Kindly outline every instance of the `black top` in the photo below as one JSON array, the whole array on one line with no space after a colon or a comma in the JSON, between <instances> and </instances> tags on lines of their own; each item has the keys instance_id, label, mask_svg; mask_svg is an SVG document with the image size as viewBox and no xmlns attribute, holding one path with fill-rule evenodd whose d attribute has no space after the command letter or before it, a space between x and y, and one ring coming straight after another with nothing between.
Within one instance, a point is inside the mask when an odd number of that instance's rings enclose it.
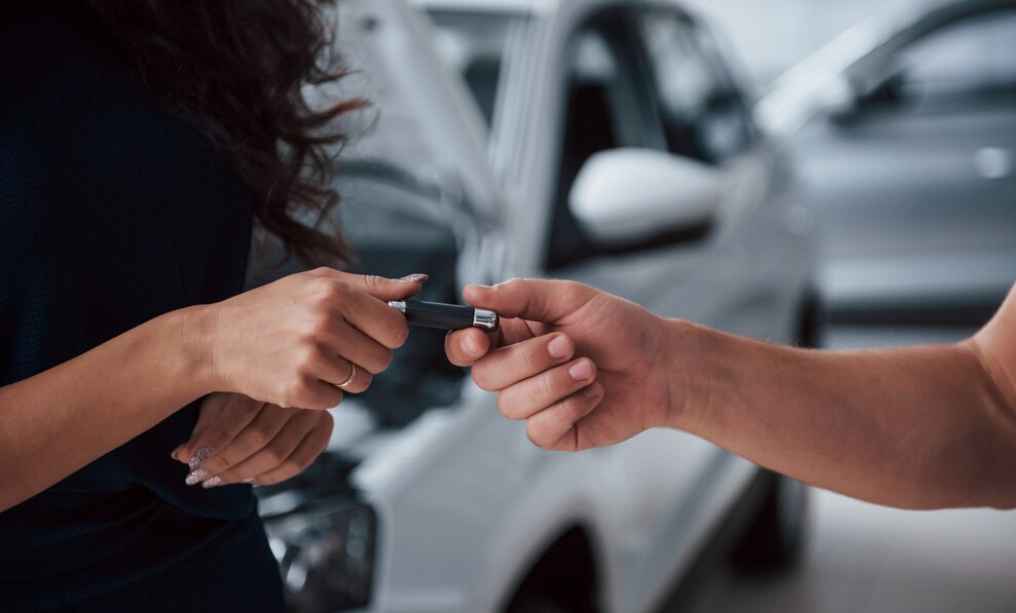
<instances>
[{"instance_id":1,"label":"black top","mask_svg":"<svg viewBox=\"0 0 1016 613\"><path fill-rule=\"evenodd\" d=\"M77 3L57 3L59 14L7 15L0 24L0 77L5 82L0 123L0 386L22 380L70 359L154 317L181 307L218 301L241 291L250 241L253 196L230 169L226 158L187 122L168 113L148 92L98 20ZM279 573L269 552L249 485L207 490L185 486L186 467L170 458L170 451L189 438L198 416L195 404L37 496L0 515L0 608L5 611L58 609L124 611L281 610Z\"/></svg>"}]
</instances>

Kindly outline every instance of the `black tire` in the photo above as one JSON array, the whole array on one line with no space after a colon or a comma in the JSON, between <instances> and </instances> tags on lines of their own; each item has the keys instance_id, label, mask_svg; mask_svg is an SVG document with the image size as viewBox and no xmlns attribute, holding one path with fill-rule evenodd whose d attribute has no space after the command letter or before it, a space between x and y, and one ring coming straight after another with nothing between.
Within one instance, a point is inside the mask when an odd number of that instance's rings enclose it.
<instances>
[{"instance_id":1,"label":"black tire","mask_svg":"<svg viewBox=\"0 0 1016 613\"><path fill-rule=\"evenodd\" d=\"M548 598L539 596L532 597L523 597L509 609L507 613L571 613L566 609L561 607L559 604Z\"/></svg>"},{"instance_id":2,"label":"black tire","mask_svg":"<svg viewBox=\"0 0 1016 613\"><path fill-rule=\"evenodd\" d=\"M750 521L744 534L733 550L732 559L736 568L748 572L777 572L789 570L799 562L807 539L810 492L807 486L791 478L764 470L762 477L765 483L765 493L756 517ZM808 292L801 302L797 335L798 345L805 348L818 348L822 346L825 317L821 302L816 292Z\"/></svg>"},{"instance_id":3,"label":"black tire","mask_svg":"<svg viewBox=\"0 0 1016 613\"><path fill-rule=\"evenodd\" d=\"M798 481L765 470L762 477L766 482L766 491L758 513L734 548L732 554L732 562L737 570L752 573L784 572L791 569L800 561L807 541L810 500L809 488Z\"/></svg>"}]
</instances>

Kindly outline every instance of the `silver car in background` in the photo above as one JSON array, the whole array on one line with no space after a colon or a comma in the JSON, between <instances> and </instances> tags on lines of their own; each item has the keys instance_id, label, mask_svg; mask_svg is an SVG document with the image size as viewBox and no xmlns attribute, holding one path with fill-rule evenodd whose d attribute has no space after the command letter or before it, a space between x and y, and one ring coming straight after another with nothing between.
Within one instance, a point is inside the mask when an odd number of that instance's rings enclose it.
<instances>
[{"instance_id":1,"label":"silver car in background","mask_svg":"<svg viewBox=\"0 0 1016 613\"><path fill-rule=\"evenodd\" d=\"M702 24L669 2L426 2L415 7L397 0L344 0L339 3L339 49L356 74L337 92L366 95L375 105L362 137L339 157L342 229L359 253L358 270L381 274L432 273L426 297L455 301L464 282L547 275L581 280L633 299L656 311L775 341L808 344L815 341L814 264L807 213L783 195L793 175L781 153L757 131L741 88ZM544 452L527 441L524 426L500 417L494 400L444 361L441 336L415 331L410 343L370 392L337 408L335 436L328 453L299 480L260 491L261 507L294 611L581 613L645 613L660 605L724 528L738 527L737 557L745 563L789 564L801 550L807 490L687 434L655 430L613 448L568 455ZM258 283L293 269L292 265L256 274ZM262 241L259 261L282 257Z\"/></svg>"},{"instance_id":2,"label":"silver car in background","mask_svg":"<svg viewBox=\"0 0 1016 613\"><path fill-rule=\"evenodd\" d=\"M804 199L812 203L823 230L824 271L821 283L834 323L980 327L995 311L1016 279L1016 4L1012 0L938 0L887 18L879 16L857 26L783 77L761 103L761 112L770 128L784 135L798 159Z\"/></svg>"}]
</instances>

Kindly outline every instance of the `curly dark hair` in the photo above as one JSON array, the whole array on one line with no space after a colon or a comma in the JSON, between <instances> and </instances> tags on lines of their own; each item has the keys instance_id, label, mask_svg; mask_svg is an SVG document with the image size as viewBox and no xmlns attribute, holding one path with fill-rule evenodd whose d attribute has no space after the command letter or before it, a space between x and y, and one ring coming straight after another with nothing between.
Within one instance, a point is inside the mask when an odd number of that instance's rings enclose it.
<instances>
[{"instance_id":1,"label":"curly dark hair","mask_svg":"<svg viewBox=\"0 0 1016 613\"><path fill-rule=\"evenodd\" d=\"M89 0L148 85L174 111L191 121L231 158L234 169L257 196L254 215L262 227L283 240L292 253L308 261L339 263L347 259L347 248L339 236L325 234L312 225L299 222L294 214L303 209L318 213L318 220L338 203L338 194L330 187L334 161L329 152L343 142L343 135L329 126L338 116L366 105L361 99L345 100L325 109L312 109L301 91L305 84L320 85L343 77L332 56L331 34L323 15L325 0Z\"/></svg>"}]
</instances>

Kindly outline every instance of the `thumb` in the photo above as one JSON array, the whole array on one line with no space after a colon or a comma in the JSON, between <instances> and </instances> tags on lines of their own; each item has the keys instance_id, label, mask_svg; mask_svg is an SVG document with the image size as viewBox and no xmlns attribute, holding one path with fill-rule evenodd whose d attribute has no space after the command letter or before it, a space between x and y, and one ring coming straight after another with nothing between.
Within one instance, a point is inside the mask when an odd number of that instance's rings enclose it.
<instances>
[{"instance_id":1,"label":"thumb","mask_svg":"<svg viewBox=\"0 0 1016 613\"><path fill-rule=\"evenodd\" d=\"M366 293L382 301L388 301L401 300L417 294L422 288L423 284L429 280L429 276L424 274L417 274L409 275L400 279L392 279L375 275L367 275L347 274L343 273L345 281L355 287L361 289Z\"/></svg>"},{"instance_id":2,"label":"thumb","mask_svg":"<svg viewBox=\"0 0 1016 613\"><path fill-rule=\"evenodd\" d=\"M593 288L571 281L516 279L492 287L473 285L467 286L464 291L465 300L477 308L494 310L504 317L519 318L547 323L554 323L573 313L588 303L597 293Z\"/></svg>"}]
</instances>

